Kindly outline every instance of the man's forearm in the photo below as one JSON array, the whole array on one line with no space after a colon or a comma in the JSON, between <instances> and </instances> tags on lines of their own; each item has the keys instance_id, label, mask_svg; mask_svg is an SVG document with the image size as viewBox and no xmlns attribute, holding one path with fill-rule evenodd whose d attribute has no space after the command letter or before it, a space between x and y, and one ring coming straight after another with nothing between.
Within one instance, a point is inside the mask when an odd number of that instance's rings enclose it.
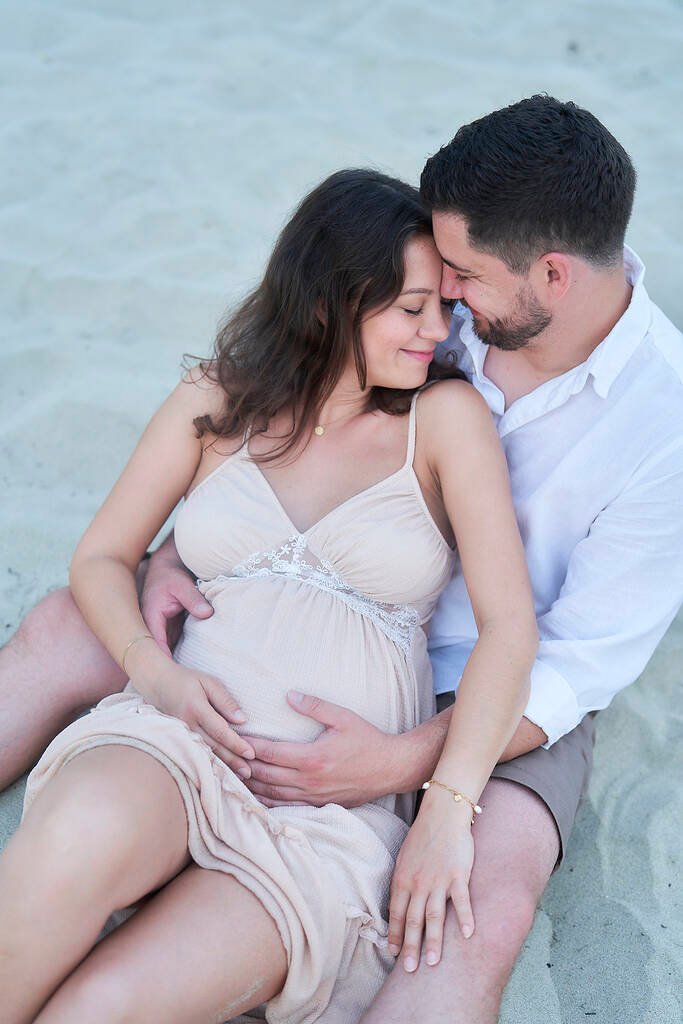
<instances>
[{"instance_id":1,"label":"man's forearm","mask_svg":"<svg viewBox=\"0 0 683 1024\"><path fill-rule=\"evenodd\" d=\"M505 762L529 752L545 744L548 739L547 734L539 727L523 716L512 738L499 758L499 763Z\"/></svg>"},{"instance_id":2,"label":"man's forearm","mask_svg":"<svg viewBox=\"0 0 683 1024\"><path fill-rule=\"evenodd\" d=\"M452 708L448 708L413 730L396 737L396 756L393 760L393 772L397 785L391 792L409 792L419 789L425 780L430 778L439 759L449 727ZM499 758L499 762L505 762L539 747L547 741L547 736L544 731L523 716L515 733Z\"/></svg>"}]
</instances>

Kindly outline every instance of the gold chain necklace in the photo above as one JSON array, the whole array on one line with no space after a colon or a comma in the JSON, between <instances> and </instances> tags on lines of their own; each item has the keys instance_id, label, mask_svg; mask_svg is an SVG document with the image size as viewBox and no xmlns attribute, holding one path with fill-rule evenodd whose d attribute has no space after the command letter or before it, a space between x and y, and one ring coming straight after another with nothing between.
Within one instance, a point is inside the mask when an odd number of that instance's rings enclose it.
<instances>
[{"instance_id":1,"label":"gold chain necklace","mask_svg":"<svg viewBox=\"0 0 683 1024\"><path fill-rule=\"evenodd\" d=\"M345 419L346 419L350 422L354 417L361 414L360 412L355 412L350 415L345 414L330 421L324 425L319 423L313 427L313 432L316 436L321 437L325 434L327 428Z\"/></svg>"}]
</instances>

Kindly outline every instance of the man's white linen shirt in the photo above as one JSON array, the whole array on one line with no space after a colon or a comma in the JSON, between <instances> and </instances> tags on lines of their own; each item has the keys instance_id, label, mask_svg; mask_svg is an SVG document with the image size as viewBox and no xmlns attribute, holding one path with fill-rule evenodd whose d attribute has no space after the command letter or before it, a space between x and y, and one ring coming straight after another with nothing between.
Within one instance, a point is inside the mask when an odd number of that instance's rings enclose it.
<instances>
[{"instance_id":1,"label":"man's white linen shirt","mask_svg":"<svg viewBox=\"0 0 683 1024\"><path fill-rule=\"evenodd\" d=\"M508 462L513 497L532 581L540 638L539 652L531 674L531 690L525 716L546 732L549 746L577 725L587 712L606 707L616 693L639 676L683 601L683 337L650 299L643 285L644 267L635 252L625 249L625 274L633 289L630 304L618 323L585 362L516 400L506 411L504 395L483 373L487 347L475 336L469 311L457 306L451 336L440 348L441 360L451 351L491 409ZM457 569L441 598L431 624L430 646L436 694L455 689L478 634L461 569ZM467 439L452 438L454 456Z\"/></svg>"}]
</instances>

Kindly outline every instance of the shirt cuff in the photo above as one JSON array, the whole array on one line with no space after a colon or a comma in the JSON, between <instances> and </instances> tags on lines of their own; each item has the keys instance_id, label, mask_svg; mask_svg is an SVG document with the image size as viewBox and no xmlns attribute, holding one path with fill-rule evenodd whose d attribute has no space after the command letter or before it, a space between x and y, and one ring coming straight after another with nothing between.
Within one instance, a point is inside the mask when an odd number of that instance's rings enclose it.
<instances>
[{"instance_id":1,"label":"shirt cuff","mask_svg":"<svg viewBox=\"0 0 683 1024\"><path fill-rule=\"evenodd\" d=\"M544 731L548 737L548 742L542 745L546 749L579 724L582 718L575 692L563 676L547 663L537 660L532 668L530 696L523 715Z\"/></svg>"}]
</instances>

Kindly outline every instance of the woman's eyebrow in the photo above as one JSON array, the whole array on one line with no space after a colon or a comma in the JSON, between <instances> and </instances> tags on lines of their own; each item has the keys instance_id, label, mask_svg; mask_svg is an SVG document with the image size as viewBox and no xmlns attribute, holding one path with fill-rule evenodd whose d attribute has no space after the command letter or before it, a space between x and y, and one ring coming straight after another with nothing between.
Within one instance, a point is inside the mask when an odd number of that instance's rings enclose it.
<instances>
[{"instance_id":1,"label":"woman's eyebrow","mask_svg":"<svg viewBox=\"0 0 683 1024\"><path fill-rule=\"evenodd\" d=\"M412 289L407 289L400 293L401 295L416 294L423 294L428 295L433 293L433 289L421 288L410 288Z\"/></svg>"}]
</instances>

